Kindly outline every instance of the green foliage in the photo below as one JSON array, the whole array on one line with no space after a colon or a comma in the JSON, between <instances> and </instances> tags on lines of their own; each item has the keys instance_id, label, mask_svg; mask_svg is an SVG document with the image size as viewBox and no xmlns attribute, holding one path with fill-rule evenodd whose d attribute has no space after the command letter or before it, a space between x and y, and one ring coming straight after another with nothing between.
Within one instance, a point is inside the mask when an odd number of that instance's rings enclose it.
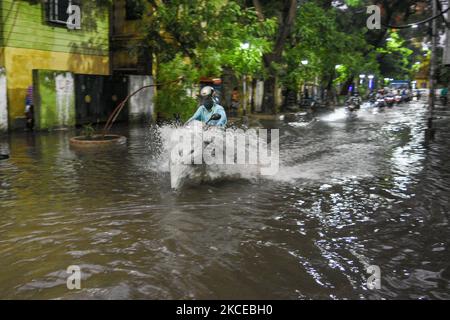
<instances>
[{"instance_id":1,"label":"green foliage","mask_svg":"<svg viewBox=\"0 0 450 320\"><path fill-rule=\"evenodd\" d=\"M143 1L147 4L143 17L142 27L146 36L146 45L152 49L157 61L157 80L162 83L174 80L182 75L186 80L182 83L158 88L156 100L157 111L171 118L173 113L180 113L184 121L195 110L196 102L188 93L196 88L200 77L220 77L224 67L231 70L238 77L245 75L258 78L265 77L268 70L266 63L276 42L279 29L282 25L279 20L286 4L282 1L259 0L264 12L264 18L252 7L253 1L228 0L197 0ZM341 84L361 74L372 74L380 78L384 76L395 77L410 73L419 67L414 64L412 53L398 32L390 34L392 41L386 42L384 32L369 32L366 27L366 15L355 13L371 2L367 0L346 0L347 9L341 10L334 8L324 1L302 1L297 11L296 22L288 37L281 59L274 59L269 69L274 70L284 86L292 90L297 90L301 84L315 82L318 78L321 85ZM400 10L406 6L403 2L396 0L385 10ZM309 62L305 65L300 62L304 60Z\"/></svg>"},{"instance_id":2,"label":"green foliage","mask_svg":"<svg viewBox=\"0 0 450 320\"><path fill-rule=\"evenodd\" d=\"M284 71L281 75L283 84L287 87L294 90L302 83L311 82L316 78L333 79L335 83L341 83L353 75L364 72L377 73L378 68L375 54L364 54L368 47L364 37L364 33L359 29L353 29L342 30L337 21L337 12L333 10L327 10L311 2L303 5L298 13L296 26L291 42L285 51L284 57L286 63ZM308 65L301 65L302 60L308 60Z\"/></svg>"},{"instance_id":3,"label":"green foliage","mask_svg":"<svg viewBox=\"0 0 450 320\"><path fill-rule=\"evenodd\" d=\"M187 95L187 91L197 82L199 78L198 73L187 60L183 58L181 54L177 54L173 60L159 64L158 82L163 84L158 90L155 98L155 102L157 113L167 119L171 119L175 113L179 113L183 121L187 120L192 115L196 108L197 104L195 99ZM181 77L183 77L183 81L177 82L175 81Z\"/></svg>"},{"instance_id":4,"label":"green foliage","mask_svg":"<svg viewBox=\"0 0 450 320\"><path fill-rule=\"evenodd\" d=\"M354 7L359 6L364 2L361 0L345 0L345 3L349 6Z\"/></svg>"},{"instance_id":5,"label":"green foliage","mask_svg":"<svg viewBox=\"0 0 450 320\"><path fill-rule=\"evenodd\" d=\"M173 113L180 113L184 121L196 107L195 100L187 95L187 92L194 89L200 77L221 77L223 67L228 67L237 75L257 76L262 74L263 67L262 55L270 50L272 44L264 37L271 37L275 32L275 19L269 19L263 23L259 22L256 12L251 8L244 8L236 1L204 0L178 0L167 2L155 2L147 7L148 14L144 15L142 26L145 32L148 46L152 48L153 52L157 58L157 79L161 84L184 76L184 83L177 85L158 88L156 103L157 112L166 117L172 117ZM242 46L244 42L249 44L248 49Z\"/></svg>"},{"instance_id":6,"label":"green foliage","mask_svg":"<svg viewBox=\"0 0 450 320\"><path fill-rule=\"evenodd\" d=\"M413 52L411 49L407 48L405 44L405 40L400 36L398 32L390 32L389 37L387 43L385 47L377 48L376 52L382 56L384 62L388 63L392 66L390 70L386 70L385 74L390 77L397 78L404 78L408 76L412 68L411 63L409 59Z\"/></svg>"},{"instance_id":7,"label":"green foliage","mask_svg":"<svg viewBox=\"0 0 450 320\"><path fill-rule=\"evenodd\" d=\"M81 134L86 140L91 140L93 137L95 133L95 130L92 124L87 124L83 126Z\"/></svg>"}]
</instances>

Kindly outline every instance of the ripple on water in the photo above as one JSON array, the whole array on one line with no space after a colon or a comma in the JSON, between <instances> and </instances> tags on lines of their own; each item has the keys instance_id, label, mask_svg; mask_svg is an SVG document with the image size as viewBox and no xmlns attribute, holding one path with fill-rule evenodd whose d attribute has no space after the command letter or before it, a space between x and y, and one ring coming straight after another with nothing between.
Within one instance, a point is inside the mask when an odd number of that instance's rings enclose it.
<instances>
[{"instance_id":1,"label":"ripple on water","mask_svg":"<svg viewBox=\"0 0 450 320\"><path fill-rule=\"evenodd\" d=\"M448 266L448 224L450 169L448 112L437 110L439 129L434 143L425 145L426 113L422 106L413 104L376 114L364 108L355 119L348 120L340 110L307 126L277 122L269 125L280 127L280 173L274 177L225 181L190 186L179 192L172 192L165 164L157 161L157 154L161 147L155 140L156 133L143 128L122 128L129 139L128 148L115 152L85 154L72 151L68 145L68 133L39 134L35 136L12 135L7 144L12 158L0 164L0 298L103 299L203 299L275 298L298 299L378 299L382 298L449 299L450 270ZM81 292L70 292L65 288L69 265L80 265L83 276ZM379 265L382 272L382 290L368 291L366 267Z\"/></svg>"}]
</instances>

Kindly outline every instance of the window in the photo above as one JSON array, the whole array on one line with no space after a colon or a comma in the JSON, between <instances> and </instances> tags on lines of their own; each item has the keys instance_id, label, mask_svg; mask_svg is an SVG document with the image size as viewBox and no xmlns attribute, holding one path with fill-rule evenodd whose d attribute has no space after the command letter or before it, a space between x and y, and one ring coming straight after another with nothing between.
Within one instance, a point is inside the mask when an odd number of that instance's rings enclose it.
<instances>
[{"instance_id":1,"label":"window","mask_svg":"<svg viewBox=\"0 0 450 320\"><path fill-rule=\"evenodd\" d=\"M126 0L126 19L129 20L137 20L141 19L144 9L144 5L142 0Z\"/></svg>"},{"instance_id":2,"label":"window","mask_svg":"<svg viewBox=\"0 0 450 320\"><path fill-rule=\"evenodd\" d=\"M59 24L66 26L69 15L67 12L69 5L73 4L81 7L81 0L47 0L47 5L46 9L47 13L47 20L52 23Z\"/></svg>"}]
</instances>

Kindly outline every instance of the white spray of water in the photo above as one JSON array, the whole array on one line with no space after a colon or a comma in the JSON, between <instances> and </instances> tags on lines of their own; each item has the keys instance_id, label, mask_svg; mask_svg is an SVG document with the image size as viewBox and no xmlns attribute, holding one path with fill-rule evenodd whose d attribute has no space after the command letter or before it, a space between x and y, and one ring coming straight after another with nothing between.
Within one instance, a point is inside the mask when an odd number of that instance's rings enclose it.
<instances>
[{"instance_id":1,"label":"white spray of water","mask_svg":"<svg viewBox=\"0 0 450 320\"><path fill-rule=\"evenodd\" d=\"M209 181L242 179L253 180L258 178L273 165L278 166L278 162L273 163L274 158L278 159L278 145L275 150L272 142L270 156L267 152L267 146L266 137L261 136L256 130L229 129L223 130L213 127L205 129L201 123L195 122L184 128L177 128L173 126L163 126L159 128L160 145L159 156L155 161L160 171L170 172L172 188L177 189L186 184L196 184ZM229 148L230 144L234 148Z\"/></svg>"}]
</instances>

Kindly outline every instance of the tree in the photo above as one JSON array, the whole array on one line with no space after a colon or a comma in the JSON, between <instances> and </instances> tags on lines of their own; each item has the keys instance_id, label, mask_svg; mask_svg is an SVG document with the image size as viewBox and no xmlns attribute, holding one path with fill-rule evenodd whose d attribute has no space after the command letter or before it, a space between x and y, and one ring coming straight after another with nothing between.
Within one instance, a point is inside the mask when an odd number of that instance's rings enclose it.
<instances>
[{"instance_id":1,"label":"tree","mask_svg":"<svg viewBox=\"0 0 450 320\"><path fill-rule=\"evenodd\" d=\"M269 113L267 112L275 113L275 95L277 84L277 64L281 63L282 56L286 42L295 24L298 5L297 0L288 0L284 1L273 1L269 6L271 11L279 15L277 31L272 50L263 55L263 59L266 75L264 86L263 108L263 112ZM253 5L262 24L265 20L264 7L260 0L253 0Z\"/></svg>"},{"instance_id":2,"label":"tree","mask_svg":"<svg viewBox=\"0 0 450 320\"><path fill-rule=\"evenodd\" d=\"M262 56L270 50L270 42L265 39L265 34L272 34L274 29L274 19L268 19L263 23L259 23L255 9L242 7L237 1L205 0L178 0L168 1L151 1L146 7L142 25L148 46L152 48L156 62L158 82L162 79L173 81L182 75L184 83L164 89L159 90L156 107L161 112L170 115L179 109L175 106L187 101L180 101L182 91L194 88L201 77L219 77L223 72L224 68L230 69L236 75L248 75L253 76L262 74ZM248 43L248 48L242 50L242 43ZM184 68L173 68L179 63L183 64ZM164 95L169 96L176 101L170 102Z\"/></svg>"}]
</instances>

